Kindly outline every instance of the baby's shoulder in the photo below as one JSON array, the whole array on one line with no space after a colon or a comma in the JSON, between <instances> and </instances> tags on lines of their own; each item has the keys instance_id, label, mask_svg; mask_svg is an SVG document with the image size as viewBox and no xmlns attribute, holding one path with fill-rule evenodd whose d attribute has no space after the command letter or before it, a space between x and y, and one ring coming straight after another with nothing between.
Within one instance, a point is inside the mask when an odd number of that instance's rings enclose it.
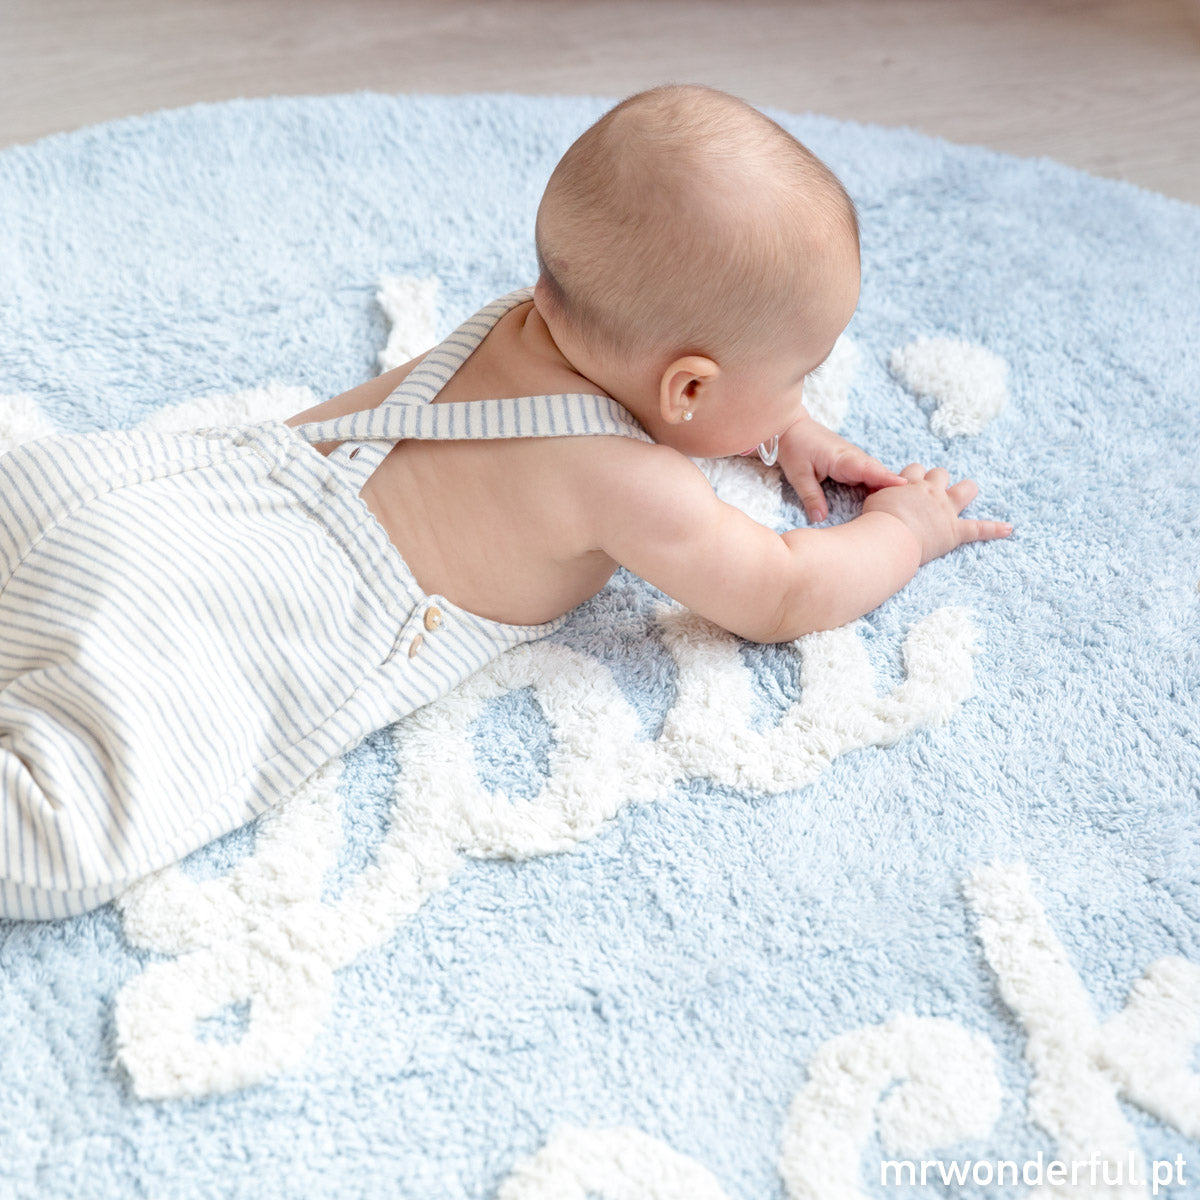
<instances>
[{"instance_id":1,"label":"baby's shoulder","mask_svg":"<svg viewBox=\"0 0 1200 1200\"><path fill-rule=\"evenodd\" d=\"M661 512L674 506L690 504L712 492L708 480L693 461L674 449L655 442L621 436L579 436L562 440L559 451L559 462L564 469L565 485L589 504L628 514Z\"/></svg>"}]
</instances>

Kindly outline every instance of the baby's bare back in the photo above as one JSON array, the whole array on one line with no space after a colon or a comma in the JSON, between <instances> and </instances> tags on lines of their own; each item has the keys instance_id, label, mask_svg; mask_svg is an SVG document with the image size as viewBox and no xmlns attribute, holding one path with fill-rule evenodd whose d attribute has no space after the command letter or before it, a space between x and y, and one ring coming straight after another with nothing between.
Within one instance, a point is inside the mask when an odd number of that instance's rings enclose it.
<instances>
[{"instance_id":1,"label":"baby's bare back","mask_svg":"<svg viewBox=\"0 0 1200 1200\"><path fill-rule=\"evenodd\" d=\"M554 438L519 438L488 441L405 440L396 444L362 489L362 497L412 571L422 589L487 618L517 624L538 624L563 614L601 590L617 564L595 545L586 499L586 479L621 439L601 435ZM578 375L522 353L521 328L530 306L524 304L506 315L443 389L434 403L478 400L508 396L596 390ZM294 425L373 407L398 385L415 361L287 421ZM318 447L328 453L333 442Z\"/></svg>"},{"instance_id":2,"label":"baby's bare back","mask_svg":"<svg viewBox=\"0 0 1200 1200\"><path fill-rule=\"evenodd\" d=\"M617 565L603 552L588 545L588 525L578 505L571 503L571 482L579 476L574 466L583 438L469 442L406 441L398 444L363 488L363 498L409 566L424 591L442 595L461 607L491 619L518 624L537 624L563 614L601 590Z\"/></svg>"}]
</instances>

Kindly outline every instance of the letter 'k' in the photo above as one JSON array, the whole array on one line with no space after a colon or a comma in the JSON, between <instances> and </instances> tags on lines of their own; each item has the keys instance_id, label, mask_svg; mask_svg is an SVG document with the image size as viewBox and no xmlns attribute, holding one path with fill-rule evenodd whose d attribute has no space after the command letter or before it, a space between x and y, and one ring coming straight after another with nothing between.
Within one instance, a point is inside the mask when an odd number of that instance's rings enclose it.
<instances>
[{"instance_id":1,"label":"letter 'k'","mask_svg":"<svg viewBox=\"0 0 1200 1200\"><path fill-rule=\"evenodd\" d=\"M979 917L979 935L1004 1000L1022 1022L1027 1034L1026 1058L1035 1070L1029 1096L1030 1115L1057 1139L1060 1160L1087 1159L1097 1154L1105 1161L1129 1163L1133 1153L1139 1179L1145 1180L1145 1166L1132 1129L1117 1104L1119 1094L1193 1138L1200 1137L1200 1077L1188 1065L1200 1035L1200 966L1178 956L1156 959L1132 988L1125 1008L1101 1025L1080 978L1049 925L1023 864L994 864L976 871L963 889ZM1055 1196L1076 1193L1056 1187ZM1144 1194L1144 1186L1129 1193Z\"/></svg>"}]
</instances>

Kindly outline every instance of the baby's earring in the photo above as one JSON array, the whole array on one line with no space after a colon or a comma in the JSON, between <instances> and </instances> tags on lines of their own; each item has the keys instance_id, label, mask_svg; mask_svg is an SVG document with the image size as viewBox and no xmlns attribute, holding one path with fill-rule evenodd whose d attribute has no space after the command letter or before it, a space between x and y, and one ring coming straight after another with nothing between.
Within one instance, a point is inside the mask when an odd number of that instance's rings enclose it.
<instances>
[{"instance_id":1,"label":"baby's earring","mask_svg":"<svg viewBox=\"0 0 1200 1200\"><path fill-rule=\"evenodd\" d=\"M694 416L694 412L690 410L686 410L683 414L683 421L691 421Z\"/></svg>"}]
</instances>

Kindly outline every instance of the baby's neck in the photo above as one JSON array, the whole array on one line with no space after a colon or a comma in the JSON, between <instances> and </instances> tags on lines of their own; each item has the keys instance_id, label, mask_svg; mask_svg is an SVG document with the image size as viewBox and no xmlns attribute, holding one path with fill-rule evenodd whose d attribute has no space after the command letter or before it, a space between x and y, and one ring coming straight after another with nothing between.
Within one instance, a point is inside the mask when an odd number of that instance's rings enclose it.
<instances>
[{"instance_id":1,"label":"baby's neck","mask_svg":"<svg viewBox=\"0 0 1200 1200\"><path fill-rule=\"evenodd\" d=\"M561 350L534 302L525 311L518 328L518 338L520 350L531 358L543 361L573 372L587 381L588 377L575 366Z\"/></svg>"},{"instance_id":2,"label":"baby's neck","mask_svg":"<svg viewBox=\"0 0 1200 1200\"><path fill-rule=\"evenodd\" d=\"M644 420L642 409L656 400L653 386L648 390L639 386L629 373L599 362L565 333L556 336L538 308L536 302L524 313L521 333L529 353L557 363L582 379L587 385L586 390L605 394L616 400L640 421Z\"/></svg>"},{"instance_id":3,"label":"baby's neck","mask_svg":"<svg viewBox=\"0 0 1200 1200\"><path fill-rule=\"evenodd\" d=\"M513 308L500 319L447 385L438 399L465 401L492 397L568 393L608 394L602 383L581 372L559 348L536 307L527 303Z\"/></svg>"}]
</instances>

